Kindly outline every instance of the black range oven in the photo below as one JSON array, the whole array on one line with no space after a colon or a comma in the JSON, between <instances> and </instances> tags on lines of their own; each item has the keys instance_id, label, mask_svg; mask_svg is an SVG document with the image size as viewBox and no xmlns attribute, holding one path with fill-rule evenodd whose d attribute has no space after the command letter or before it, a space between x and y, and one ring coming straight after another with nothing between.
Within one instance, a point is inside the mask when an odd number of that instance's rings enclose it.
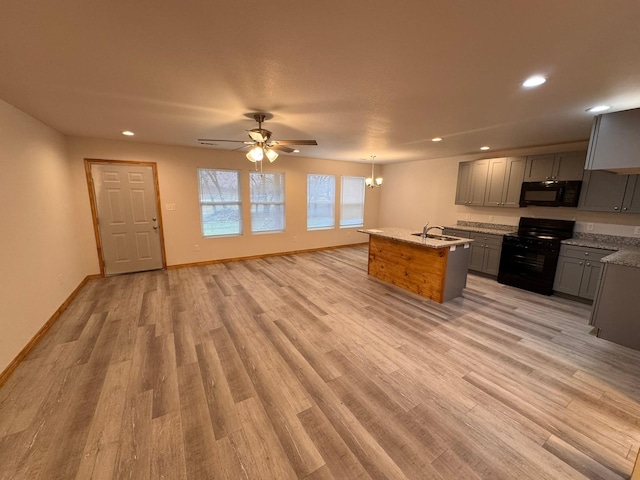
<instances>
[{"instance_id":1,"label":"black range oven","mask_svg":"<svg viewBox=\"0 0 640 480\"><path fill-rule=\"evenodd\" d=\"M517 234L508 234L504 236L498 277L498 282L504 284L547 295L551 295L553 291L553 285L560 248L561 240L573 237L574 221L521 217Z\"/></svg>"}]
</instances>

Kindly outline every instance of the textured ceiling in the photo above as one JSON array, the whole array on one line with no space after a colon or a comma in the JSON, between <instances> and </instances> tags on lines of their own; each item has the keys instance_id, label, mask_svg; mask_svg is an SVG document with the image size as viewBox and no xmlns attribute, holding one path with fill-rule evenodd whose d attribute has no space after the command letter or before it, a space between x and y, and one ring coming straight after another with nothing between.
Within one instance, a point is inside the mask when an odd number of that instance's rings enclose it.
<instances>
[{"instance_id":1,"label":"textured ceiling","mask_svg":"<svg viewBox=\"0 0 640 480\"><path fill-rule=\"evenodd\" d=\"M495 150L587 140L593 118L584 109L606 102L614 111L640 107L640 2L636 0L542 0L529 3L515 0L401 0L393 2L377 0L290 0L180 1L8 0L3 2L0 18L0 98L67 135L122 139L121 130L130 129L137 135L127 141L211 148L237 148L237 144L220 143L214 147L200 147L195 140L200 137L248 140L245 130L257 126L244 115L254 111L272 112L273 118L265 123L275 139L316 139L320 145L300 147L302 156L355 161L375 154L382 163L475 153L484 144ZM526 77L537 73L549 76L546 85L528 91L519 86ZM429 140L437 135L445 139L437 144Z\"/></svg>"}]
</instances>

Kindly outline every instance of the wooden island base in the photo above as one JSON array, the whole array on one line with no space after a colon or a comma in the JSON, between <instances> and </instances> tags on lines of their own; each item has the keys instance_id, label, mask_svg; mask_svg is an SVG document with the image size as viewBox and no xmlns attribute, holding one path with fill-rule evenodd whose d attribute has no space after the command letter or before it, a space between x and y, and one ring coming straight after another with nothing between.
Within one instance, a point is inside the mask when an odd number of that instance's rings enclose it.
<instances>
[{"instance_id":1,"label":"wooden island base","mask_svg":"<svg viewBox=\"0 0 640 480\"><path fill-rule=\"evenodd\" d=\"M368 274L387 282L439 303L452 299L461 295L466 283L470 249L458 244L454 251L449 248L431 248L427 246L405 242L382 236L370 235L369 244Z\"/></svg>"}]
</instances>

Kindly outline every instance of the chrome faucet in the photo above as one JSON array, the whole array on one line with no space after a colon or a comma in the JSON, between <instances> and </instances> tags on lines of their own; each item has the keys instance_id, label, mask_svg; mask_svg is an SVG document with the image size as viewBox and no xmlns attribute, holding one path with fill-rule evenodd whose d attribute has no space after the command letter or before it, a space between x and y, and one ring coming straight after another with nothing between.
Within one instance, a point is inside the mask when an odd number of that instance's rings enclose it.
<instances>
[{"instance_id":1,"label":"chrome faucet","mask_svg":"<svg viewBox=\"0 0 640 480\"><path fill-rule=\"evenodd\" d=\"M443 230L444 232L445 227L437 225L436 225L429 227L425 226L425 229L423 229L423 235L426 235L430 229L440 229L442 234Z\"/></svg>"}]
</instances>

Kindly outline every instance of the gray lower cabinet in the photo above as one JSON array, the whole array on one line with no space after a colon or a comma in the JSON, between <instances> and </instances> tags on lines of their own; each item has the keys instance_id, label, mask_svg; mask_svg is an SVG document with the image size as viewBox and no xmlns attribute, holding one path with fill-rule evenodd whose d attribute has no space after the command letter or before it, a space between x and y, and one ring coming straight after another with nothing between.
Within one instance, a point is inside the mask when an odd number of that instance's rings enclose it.
<instances>
[{"instance_id":1,"label":"gray lower cabinet","mask_svg":"<svg viewBox=\"0 0 640 480\"><path fill-rule=\"evenodd\" d=\"M640 213L640 175L621 175L605 171L585 171L579 205L578 209L590 211L600 211L616 213Z\"/></svg>"},{"instance_id":2,"label":"gray lower cabinet","mask_svg":"<svg viewBox=\"0 0 640 480\"><path fill-rule=\"evenodd\" d=\"M600 262L601 258L612 253L612 251L601 249L567 245L562 245L555 275L553 290L557 292L563 293L584 299L593 300L595 297L603 266Z\"/></svg>"},{"instance_id":3,"label":"gray lower cabinet","mask_svg":"<svg viewBox=\"0 0 640 480\"><path fill-rule=\"evenodd\" d=\"M483 273L494 276L498 275L502 245L502 235L498 235L477 233L471 233L469 237L475 241L471 245L469 270Z\"/></svg>"},{"instance_id":4,"label":"gray lower cabinet","mask_svg":"<svg viewBox=\"0 0 640 480\"><path fill-rule=\"evenodd\" d=\"M461 230L450 228L445 228L443 231L443 235L452 236L462 238L471 238L470 236L470 232L465 230Z\"/></svg>"},{"instance_id":5,"label":"gray lower cabinet","mask_svg":"<svg viewBox=\"0 0 640 480\"><path fill-rule=\"evenodd\" d=\"M638 293L638 284L640 284L640 268L607 263L604 268L601 282L598 289L592 312L591 323L598 328L598 337L632 348L640 350L640 297Z\"/></svg>"}]
</instances>

